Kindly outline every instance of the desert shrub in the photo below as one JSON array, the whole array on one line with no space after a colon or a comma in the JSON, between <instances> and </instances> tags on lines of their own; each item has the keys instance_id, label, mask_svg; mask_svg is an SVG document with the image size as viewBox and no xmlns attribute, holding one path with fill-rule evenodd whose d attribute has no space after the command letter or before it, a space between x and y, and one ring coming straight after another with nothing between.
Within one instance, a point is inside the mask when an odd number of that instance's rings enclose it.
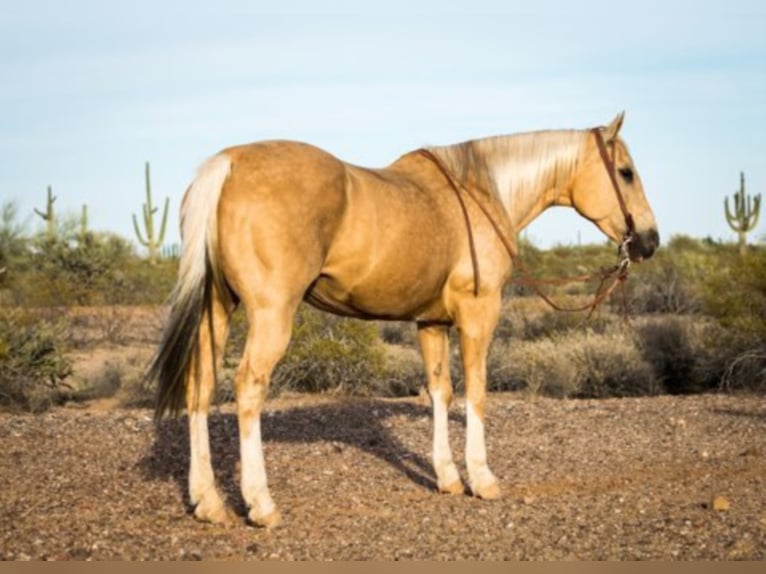
<instances>
[{"instance_id":1,"label":"desert shrub","mask_svg":"<svg viewBox=\"0 0 766 574\"><path fill-rule=\"evenodd\" d=\"M606 306L599 307L592 315L587 311L566 312L553 309L538 296L511 298L502 311L494 335L494 340L532 340L576 330L588 329L600 333L621 320L618 316L610 312ZM564 296L557 301L574 309L590 300L582 296Z\"/></svg>"},{"instance_id":2,"label":"desert shrub","mask_svg":"<svg viewBox=\"0 0 766 574\"><path fill-rule=\"evenodd\" d=\"M15 304L15 294L13 290L14 285L20 281L20 277L24 269L28 254L28 242L24 235L24 225L17 223L18 211L15 202L6 202L0 209L0 306L11 306Z\"/></svg>"},{"instance_id":3,"label":"desert shrub","mask_svg":"<svg viewBox=\"0 0 766 574\"><path fill-rule=\"evenodd\" d=\"M532 394L543 394L553 396L566 396L571 394L571 385L575 382L570 364L556 357L556 342L549 337L534 341L523 341L509 342L498 340L491 345L487 363L487 373L488 389L492 391L513 391L524 390Z\"/></svg>"},{"instance_id":4,"label":"desert shrub","mask_svg":"<svg viewBox=\"0 0 766 574\"><path fill-rule=\"evenodd\" d=\"M522 337L522 330L520 327L526 315L524 310L514 306L507 305L502 310L496 327L493 335L495 341L507 341Z\"/></svg>"},{"instance_id":5,"label":"desert shrub","mask_svg":"<svg viewBox=\"0 0 766 574\"><path fill-rule=\"evenodd\" d=\"M331 392L361 395L374 394L375 389L380 390L384 376L385 354L375 323L339 317L318 311L302 304L295 319L291 342L284 356L275 369L272 376L271 389L274 394L285 390L309 392ZM241 357L247 332L247 323L243 313L239 311L234 314L230 330L230 338L226 353L226 364L229 374L229 380L223 388L224 397L231 396L231 377Z\"/></svg>"},{"instance_id":6,"label":"desert shrub","mask_svg":"<svg viewBox=\"0 0 766 574\"><path fill-rule=\"evenodd\" d=\"M746 256L736 256L727 258L721 261L714 273L710 273L704 284L703 300L705 312L743 339L755 342L766 338L766 249L751 250Z\"/></svg>"},{"instance_id":7,"label":"desert shrub","mask_svg":"<svg viewBox=\"0 0 766 574\"><path fill-rule=\"evenodd\" d=\"M19 309L4 309L0 319L0 404L7 407L36 412L44 410L57 402L66 386L65 382L71 373L71 365L64 355L64 344L67 326L63 319L51 320L38 317Z\"/></svg>"},{"instance_id":8,"label":"desert shrub","mask_svg":"<svg viewBox=\"0 0 766 574\"><path fill-rule=\"evenodd\" d=\"M526 390L530 392L553 396L578 397L605 397L656 394L659 390L651 365L645 360L629 335L621 329L614 327L600 333L590 330L562 333L532 341L522 341L509 344L501 342L492 347L488 363L488 377L490 388L494 390Z\"/></svg>"},{"instance_id":9,"label":"desert shrub","mask_svg":"<svg viewBox=\"0 0 766 574\"><path fill-rule=\"evenodd\" d=\"M398 321L380 321L378 325L381 340L385 343L393 345L397 345L411 347L417 346L417 329L414 323Z\"/></svg>"},{"instance_id":10,"label":"desert shrub","mask_svg":"<svg viewBox=\"0 0 766 574\"><path fill-rule=\"evenodd\" d=\"M114 304L131 305L162 304L167 302L177 279L178 261L175 257L162 258L153 263L141 258L134 256L128 258L117 268L112 273L112 279L113 291L110 297L109 303Z\"/></svg>"},{"instance_id":11,"label":"desert shrub","mask_svg":"<svg viewBox=\"0 0 766 574\"><path fill-rule=\"evenodd\" d=\"M370 323L337 317L303 306L300 310L296 319L291 343L284 358L275 370L273 382L276 391L283 389L317 392L331 391L352 394L370 394L370 390L381 379L385 358L376 327Z\"/></svg>"},{"instance_id":12,"label":"desert shrub","mask_svg":"<svg viewBox=\"0 0 766 574\"><path fill-rule=\"evenodd\" d=\"M549 337L559 334L563 334L573 331L580 331L587 329L595 333L603 333L612 325L619 320L616 316L608 314L595 314L589 317L587 312L564 312L551 310L534 317L527 318L523 326L523 339L532 340L543 337Z\"/></svg>"},{"instance_id":13,"label":"desert shrub","mask_svg":"<svg viewBox=\"0 0 766 574\"><path fill-rule=\"evenodd\" d=\"M681 316L663 316L644 320L636 325L636 339L644 357L652 367L656 378L666 392L673 394L695 393L710 389L716 377L712 368L714 347L710 345L710 339L713 332L720 333L712 324L701 319Z\"/></svg>"},{"instance_id":14,"label":"desert shrub","mask_svg":"<svg viewBox=\"0 0 766 574\"><path fill-rule=\"evenodd\" d=\"M24 227L17 222L18 214L18 208L14 202L6 202L0 208L0 290L8 285L17 267L23 260L26 253L27 243L24 237Z\"/></svg>"},{"instance_id":15,"label":"desert shrub","mask_svg":"<svg viewBox=\"0 0 766 574\"><path fill-rule=\"evenodd\" d=\"M589 331L578 341L572 341L568 352L577 369L577 390L572 395L586 397L637 396L657 394L659 390L651 365L644 359L631 337L622 330L614 329L603 334L599 334Z\"/></svg>"},{"instance_id":16,"label":"desert shrub","mask_svg":"<svg viewBox=\"0 0 766 574\"><path fill-rule=\"evenodd\" d=\"M114 375L119 378L119 387L115 393L121 406L128 408L152 408L155 406L156 394L156 382L147 380L142 376L129 376L123 367ZM223 389L217 389L219 402L225 402L230 400L234 397L230 393L230 384L226 384Z\"/></svg>"},{"instance_id":17,"label":"desert shrub","mask_svg":"<svg viewBox=\"0 0 766 574\"><path fill-rule=\"evenodd\" d=\"M744 256L732 255L723 259L704 285L703 298L704 311L716 320L723 329L714 344L719 351L714 365L720 375L719 384L726 389L743 389L763 391L766 368L766 296L766 250L755 247Z\"/></svg>"},{"instance_id":18,"label":"desert shrub","mask_svg":"<svg viewBox=\"0 0 766 574\"><path fill-rule=\"evenodd\" d=\"M703 286L717 268L721 249L713 244L682 236L674 236L666 247L661 248L652 259L632 267L632 276L627 285L630 296L630 304L633 312L641 314L662 314L671 313L688 314L701 312L703 305Z\"/></svg>"},{"instance_id":19,"label":"desert shrub","mask_svg":"<svg viewBox=\"0 0 766 574\"><path fill-rule=\"evenodd\" d=\"M30 256L31 266L25 274L25 280L14 286L18 293L17 302L32 306L93 305L111 303L121 289L118 279L118 271L124 269L128 261L134 257L131 245L117 235L88 233L85 237L79 237L63 235L52 238L41 236L34 240Z\"/></svg>"},{"instance_id":20,"label":"desert shrub","mask_svg":"<svg viewBox=\"0 0 766 574\"><path fill-rule=\"evenodd\" d=\"M0 263L0 270L6 267L6 273L0 273L0 287L3 291L2 303L20 306L109 305L160 304L167 299L175 282L178 263L176 258L160 259L155 265L136 255L134 248L127 240L110 233L80 233L70 225L63 225L55 238L42 235L27 239L17 235L22 231L10 223L0 224L0 262L4 260L11 263Z\"/></svg>"},{"instance_id":21,"label":"desert shrub","mask_svg":"<svg viewBox=\"0 0 766 574\"><path fill-rule=\"evenodd\" d=\"M766 346L763 345L759 347L745 350L728 362L720 380L719 388L727 392L740 390L753 391L762 393L766 391Z\"/></svg>"},{"instance_id":22,"label":"desert shrub","mask_svg":"<svg viewBox=\"0 0 766 574\"><path fill-rule=\"evenodd\" d=\"M376 395L381 396L400 397L417 395L425 385L426 377L420 352L412 348L388 347L385 353L385 361L379 381L375 388L370 390Z\"/></svg>"},{"instance_id":23,"label":"desert shrub","mask_svg":"<svg viewBox=\"0 0 766 574\"><path fill-rule=\"evenodd\" d=\"M88 381L86 386L72 398L79 400L88 400L113 397L123 386L124 382L124 368L119 364L111 361L107 361L99 373Z\"/></svg>"},{"instance_id":24,"label":"desert shrub","mask_svg":"<svg viewBox=\"0 0 766 574\"><path fill-rule=\"evenodd\" d=\"M525 276L546 280L557 280L595 273L602 268L610 267L616 263L616 247L611 244L576 246L556 246L549 250L542 251L526 241L521 241L519 253L525 273L517 266L514 277L506 289L506 294L519 295L535 295L534 288L524 285L524 281L515 281ZM547 294L553 297L559 297L563 295L584 295L593 293L597 286L592 282L573 281L563 282L559 285L547 285L542 287Z\"/></svg>"}]
</instances>

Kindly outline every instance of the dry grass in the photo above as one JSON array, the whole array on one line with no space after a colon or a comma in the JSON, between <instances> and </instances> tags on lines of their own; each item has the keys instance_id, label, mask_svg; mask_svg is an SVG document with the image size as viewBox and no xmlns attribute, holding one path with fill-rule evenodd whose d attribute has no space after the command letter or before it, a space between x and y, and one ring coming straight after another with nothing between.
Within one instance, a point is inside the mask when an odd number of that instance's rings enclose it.
<instances>
[{"instance_id":1,"label":"dry grass","mask_svg":"<svg viewBox=\"0 0 766 574\"><path fill-rule=\"evenodd\" d=\"M651 365L642 355L629 332L619 328L611 327L601 334L590 329L575 333L562 333L532 341L498 342L491 350L489 362L489 375L490 387L494 390L514 390L523 389L531 393L562 397L596 397L652 395L658 393L660 389Z\"/></svg>"}]
</instances>

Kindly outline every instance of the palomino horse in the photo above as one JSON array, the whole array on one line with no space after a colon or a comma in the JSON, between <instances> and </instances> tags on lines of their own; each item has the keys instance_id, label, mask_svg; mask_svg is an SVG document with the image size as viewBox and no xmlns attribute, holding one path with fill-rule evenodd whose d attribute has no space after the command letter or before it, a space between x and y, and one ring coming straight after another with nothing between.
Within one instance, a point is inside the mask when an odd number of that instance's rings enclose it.
<instances>
[{"instance_id":1,"label":"palomino horse","mask_svg":"<svg viewBox=\"0 0 766 574\"><path fill-rule=\"evenodd\" d=\"M326 152L306 144L275 140L226 149L204 163L185 195L181 211L183 251L169 322L149 375L159 380L156 417L188 407L191 445L189 493L197 518L223 523L231 517L216 486L211 463L207 417L232 312L240 302L245 306L249 326L244 353L235 376L241 459L241 490L253 523L272 527L281 520L268 488L262 448L260 418L272 371L288 346L295 312L302 301L336 314L369 319L416 321L433 409L433 462L439 491L451 493L464 492L448 441L448 409L453 393L449 372L448 329L453 325L458 328L466 394L466 462L469 488L478 497L490 499L500 496L498 483L487 463L484 432L486 356L501 306L501 290L511 274L513 245L507 242L550 205L571 206L616 242L629 241L627 252L633 261L651 256L659 242L655 220L628 152L618 135L623 119L622 113L609 126L588 130L546 131L482 139L407 153L385 169L368 169L344 163Z\"/></svg>"}]
</instances>

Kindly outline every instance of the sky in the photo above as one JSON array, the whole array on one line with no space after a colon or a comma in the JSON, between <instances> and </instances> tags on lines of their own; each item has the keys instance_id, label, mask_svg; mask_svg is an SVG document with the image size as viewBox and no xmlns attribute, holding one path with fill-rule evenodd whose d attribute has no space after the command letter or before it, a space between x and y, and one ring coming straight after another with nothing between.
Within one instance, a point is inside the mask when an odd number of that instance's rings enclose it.
<instances>
[{"instance_id":1,"label":"sky","mask_svg":"<svg viewBox=\"0 0 766 574\"><path fill-rule=\"evenodd\" d=\"M144 162L151 162L154 204L171 198L166 244L178 241L178 211L181 198L200 163L224 147L266 139L292 139L312 143L351 163L379 168L422 145L443 145L481 137L542 129L583 128L606 124L621 110L627 112L623 132L664 239L680 234L734 241L723 214L723 200L738 188L740 171L744 171L748 193L766 192L766 4L763 0L523 1L297 1L221 0L211 1L0 0L0 203L15 201L30 233L44 226L31 210L45 207L47 185L52 185L58 214L76 216L87 203L90 227L134 238L130 214L140 215L144 198ZM558 208L546 212L526 230L527 237L541 247L606 241L596 228L569 209ZM751 237L766 241L766 224L762 221Z\"/></svg>"}]
</instances>

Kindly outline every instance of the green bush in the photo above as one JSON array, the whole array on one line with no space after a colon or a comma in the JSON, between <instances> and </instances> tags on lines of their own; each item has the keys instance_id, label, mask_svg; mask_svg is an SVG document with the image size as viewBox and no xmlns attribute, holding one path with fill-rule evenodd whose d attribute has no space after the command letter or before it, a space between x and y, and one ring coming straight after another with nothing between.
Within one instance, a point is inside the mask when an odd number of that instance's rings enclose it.
<instances>
[{"instance_id":1,"label":"green bush","mask_svg":"<svg viewBox=\"0 0 766 574\"><path fill-rule=\"evenodd\" d=\"M631 267L631 279L627 284L630 295L630 304L633 312L639 314L663 314L667 313L688 314L698 313L702 310L704 285L715 273L725 255L726 249L713 243L694 239L684 236L674 236L666 247L661 248L651 260L635 265Z\"/></svg>"},{"instance_id":2,"label":"green bush","mask_svg":"<svg viewBox=\"0 0 766 574\"><path fill-rule=\"evenodd\" d=\"M766 251L762 248L751 248L745 256L734 255L723 260L716 271L705 284L703 293L704 309L707 314L717 320L723 330L714 343L721 351L715 363L720 373L720 387L727 389L762 391L766 389Z\"/></svg>"},{"instance_id":3,"label":"green bush","mask_svg":"<svg viewBox=\"0 0 766 574\"><path fill-rule=\"evenodd\" d=\"M385 355L374 324L356 320L342 318L320 312L302 305L296 319L291 343L284 358L275 370L273 382L276 391L286 389L313 392L324 392L329 391L350 394L369 394L379 383L382 376L385 362Z\"/></svg>"},{"instance_id":4,"label":"green bush","mask_svg":"<svg viewBox=\"0 0 766 574\"><path fill-rule=\"evenodd\" d=\"M27 241L24 236L24 226L17 223L18 210L16 204L11 201L2 205L0 216L0 306L13 305L14 301L13 285L19 281L19 275L25 264L28 254Z\"/></svg>"},{"instance_id":5,"label":"green bush","mask_svg":"<svg viewBox=\"0 0 766 574\"><path fill-rule=\"evenodd\" d=\"M137 255L131 243L112 233L83 233L72 219L62 222L55 236L43 234L30 238L24 236L23 226L16 223L17 211L13 203L3 205L0 221L0 304L31 307L86 305L111 305L160 304L166 300L175 282L178 262L176 257L162 258L155 266Z\"/></svg>"},{"instance_id":6,"label":"green bush","mask_svg":"<svg viewBox=\"0 0 766 574\"><path fill-rule=\"evenodd\" d=\"M283 391L318 392L330 392L357 395L380 394L385 386L385 371L386 361L384 348L378 333L378 328L374 323L340 317L321 312L303 304L296 315L290 344L284 356L275 368L271 382L272 393L277 394ZM220 397L224 400L232 398L231 379L243 353L247 332L247 322L244 314L241 310L233 315L225 363L228 376L222 387Z\"/></svg>"},{"instance_id":7,"label":"green bush","mask_svg":"<svg viewBox=\"0 0 766 574\"><path fill-rule=\"evenodd\" d=\"M44 410L56 403L61 397L62 390L66 390L66 380L71 373L71 365L64 355L64 344L67 328L66 320L61 319L49 320L18 309L4 309L0 321L0 404L7 407L36 412Z\"/></svg>"},{"instance_id":8,"label":"green bush","mask_svg":"<svg viewBox=\"0 0 766 574\"><path fill-rule=\"evenodd\" d=\"M90 233L81 239L64 236L54 238L40 237L34 242L34 252L32 259L34 270L31 274L37 277L37 281L25 287L25 303L32 305L96 305L110 303L121 290L118 280L118 273L133 255L132 248L125 240L110 234L101 234L95 235Z\"/></svg>"},{"instance_id":9,"label":"green bush","mask_svg":"<svg viewBox=\"0 0 766 574\"><path fill-rule=\"evenodd\" d=\"M514 277L504 292L508 295L535 295L535 289L524 285L523 279L529 277L544 280L559 280L597 273L600 269L612 267L617 261L616 246L609 244L574 246L556 246L549 250L542 250L523 240L519 244L519 252L521 263L514 271ZM544 285L540 287L549 295L555 298L564 295L583 295L593 293L598 285L592 281L564 281L559 285Z\"/></svg>"},{"instance_id":10,"label":"green bush","mask_svg":"<svg viewBox=\"0 0 766 574\"><path fill-rule=\"evenodd\" d=\"M750 250L747 255L730 257L720 261L714 273L710 273L703 285L703 293L704 311L742 339L753 342L766 339L766 249Z\"/></svg>"}]
</instances>

